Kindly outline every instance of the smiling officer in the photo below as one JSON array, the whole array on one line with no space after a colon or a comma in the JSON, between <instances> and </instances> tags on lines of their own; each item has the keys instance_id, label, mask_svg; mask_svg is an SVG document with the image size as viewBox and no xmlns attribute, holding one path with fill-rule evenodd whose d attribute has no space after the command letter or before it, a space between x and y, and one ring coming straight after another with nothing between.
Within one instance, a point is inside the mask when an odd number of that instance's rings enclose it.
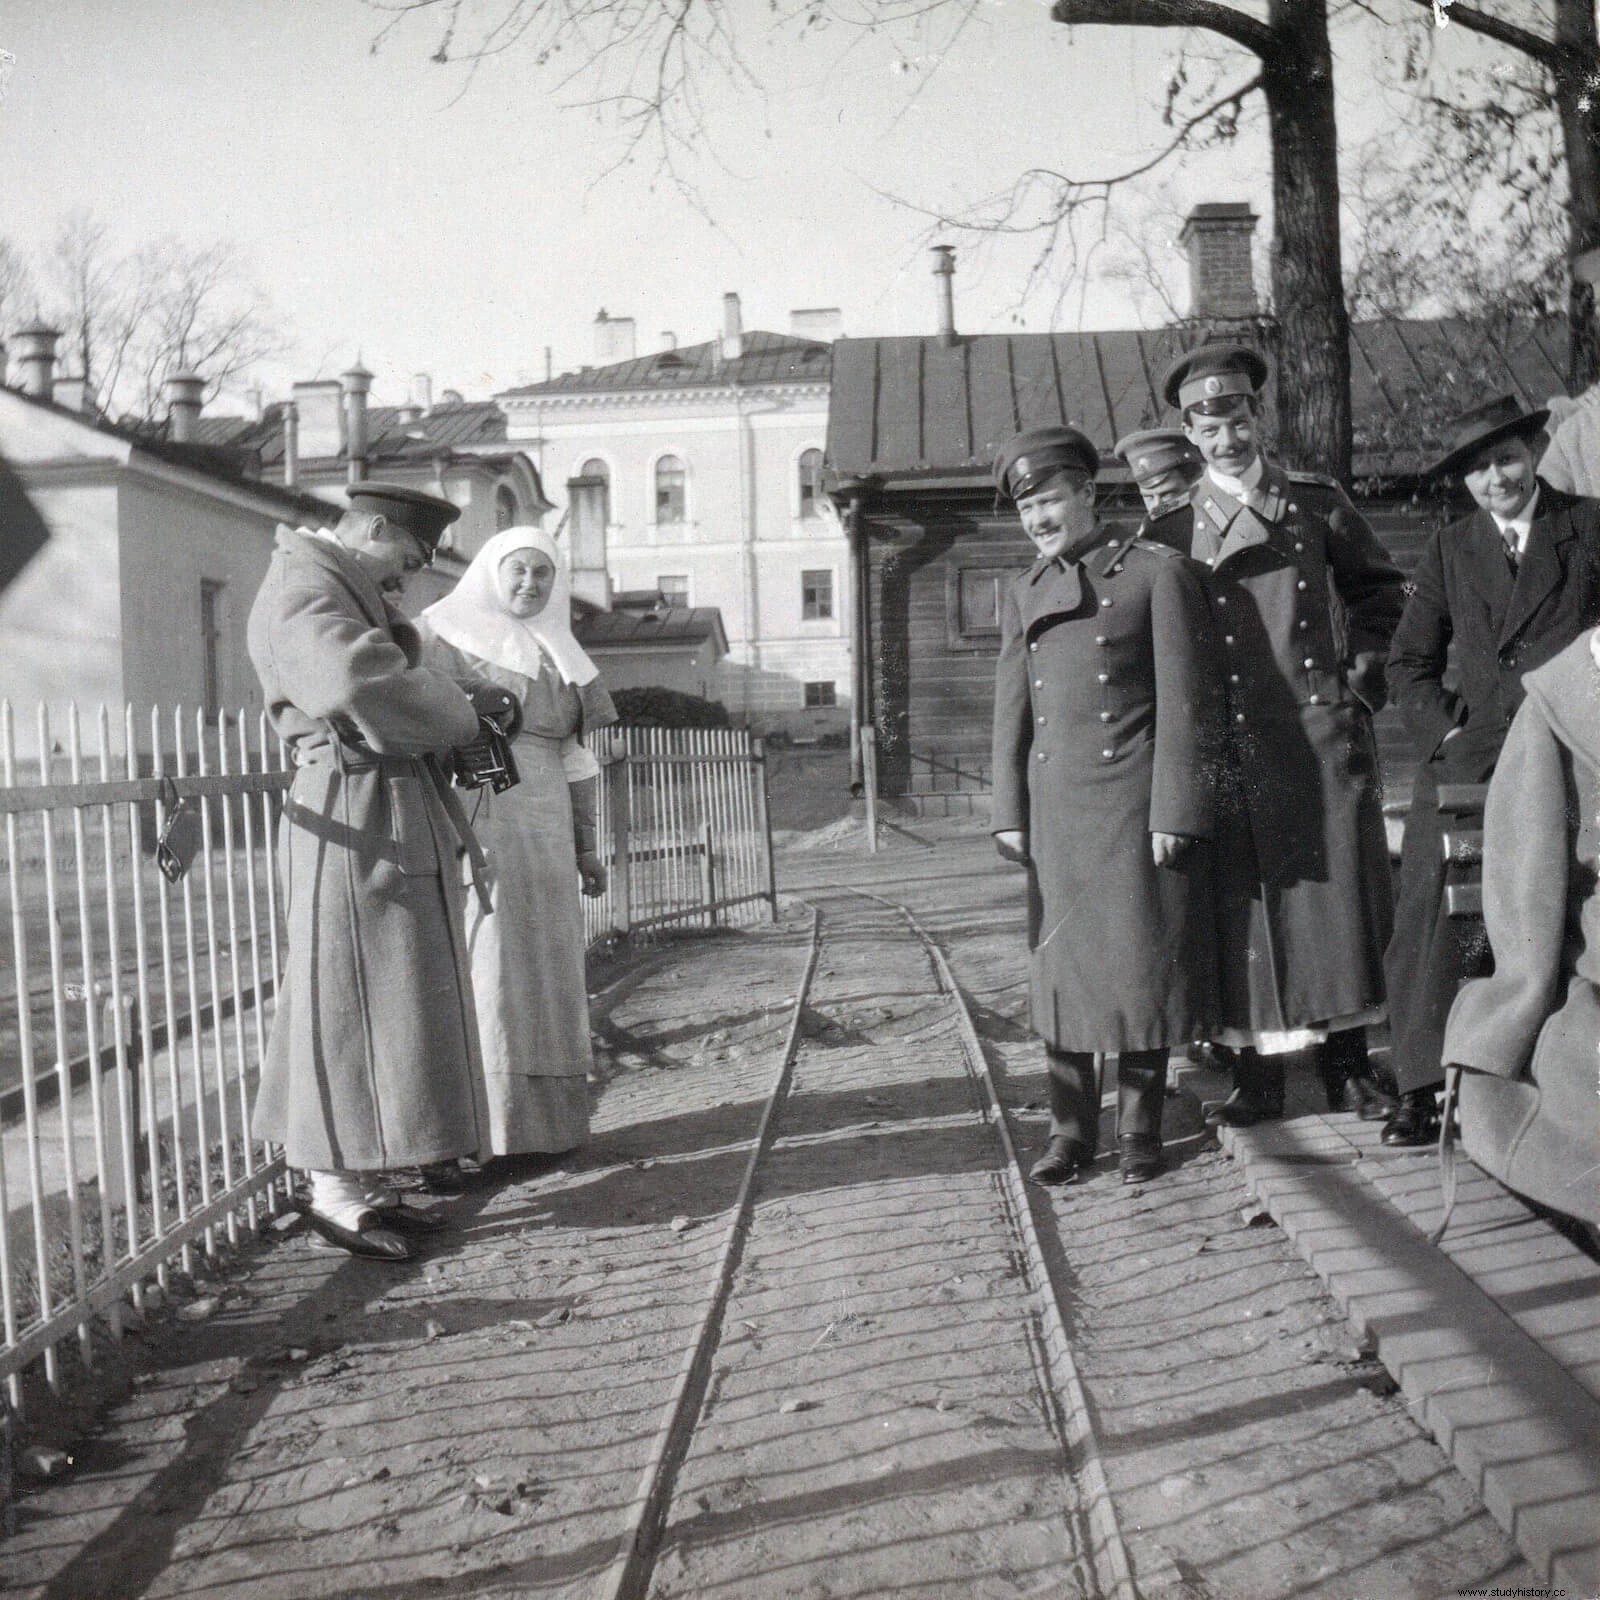
<instances>
[{"instance_id":1,"label":"smiling officer","mask_svg":"<svg viewBox=\"0 0 1600 1600\"><path fill-rule=\"evenodd\" d=\"M1216 1013L1209 846L1219 704L1210 624L1197 568L1168 548L1114 533L1095 513L1096 449L1083 434L1067 426L1021 433L999 453L994 471L1000 492L1014 500L1038 559L1003 591L995 693L992 827L999 852L1030 869L1031 1024L1047 1045L1052 1122L1049 1145L1030 1175L1042 1184L1072 1183L1094 1159L1100 1122L1094 1055L1118 1054L1119 1161L1124 1183L1145 1180L1161 1170L1160 1121L1169 1050L1209 1031Z\"/></svg>"},{"instance_id":2,"label":"smiling officer","mask_svg":"<svg viewBox=\"0 0 1600 1600\"><path fill-rule=\"evenodd\" d=\"M1234 1094L1207 1119L1241 1126L1282 1113L1285 1056L1312 1051L1331 1105L1383 1117L1395 1109L1368 1065L1364 1025L1384 1017L1383 955L1392 919L1392 890L1371 717L1384 703L1384 659L1404 602L1403 577L1335 480L1269 464L1260 446L1259 394L1269 374L1264 357L1247 346L1221 343L1189 351L1168 369L1162 388L1207 467L1191 491L1190 555L1205 565L1204 587L1221 645L1225 686L1228 772L1218 816L1217 863L1224 1043L1239 1048Z\"/></svg>"}]
</instances>

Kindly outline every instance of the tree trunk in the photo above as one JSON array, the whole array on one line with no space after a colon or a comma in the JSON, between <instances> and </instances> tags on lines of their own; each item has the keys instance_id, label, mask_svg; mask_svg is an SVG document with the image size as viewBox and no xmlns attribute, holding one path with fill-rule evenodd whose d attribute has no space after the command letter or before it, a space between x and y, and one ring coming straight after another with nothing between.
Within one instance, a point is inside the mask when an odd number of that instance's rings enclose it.
<instances>
[{"instance_id":1,"label":"tree trunk","mask_svg":"<svg viewBox=\"0 0 1600 1600\"><path fill-rule=\"evenodd\" d=\"M1569 256L1600 246L1600 87L1593 79L1600 67L1600 45L1592 0L1557 0L1554 35L1558 57L1553 72L1556 105L1563 132L1569 187ZM1569 293L1569 384L1576 393L1600 379L1600 333L1595 324L1595 291L1593 285L1573 278Z\"/></svg>"},{"instance_id":2,"label":"tree trunk","mask_svg":"<svg viewBox=\"0 0 1600 1600\"><path fill-rule=\"evenodd\" d=\"M1263 58L1263 78L1271 131L1274 216L1271 281L1278 332L1276 344L1277 453L1288 466L1325 472L1347 482L1351 471L1352 433L1350 390L1349 320L1341 281L1340 202L1333 74L1325 5L1304 0L1270 0L1269 21L1276 47Z\"/></svg>"}]
</instances>

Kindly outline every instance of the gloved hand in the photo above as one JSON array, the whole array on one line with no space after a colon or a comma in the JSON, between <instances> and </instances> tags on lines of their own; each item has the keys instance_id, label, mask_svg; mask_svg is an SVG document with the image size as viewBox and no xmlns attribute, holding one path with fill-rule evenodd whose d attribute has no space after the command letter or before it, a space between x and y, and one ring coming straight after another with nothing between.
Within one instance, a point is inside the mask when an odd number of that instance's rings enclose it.
<instances>
[{"instance_id":1,"label":"gloved hand","mask_svg":"<svg viewBox=\"0 0 1600 1600\"><path fill-rule=\"evenodd\" d=\"M520 729L522 720L520 703L514 695L496 684L481 680L475 680L463 686L478 715L491 721L508 737L514 737Z\"/></svg>"}]
</instances>

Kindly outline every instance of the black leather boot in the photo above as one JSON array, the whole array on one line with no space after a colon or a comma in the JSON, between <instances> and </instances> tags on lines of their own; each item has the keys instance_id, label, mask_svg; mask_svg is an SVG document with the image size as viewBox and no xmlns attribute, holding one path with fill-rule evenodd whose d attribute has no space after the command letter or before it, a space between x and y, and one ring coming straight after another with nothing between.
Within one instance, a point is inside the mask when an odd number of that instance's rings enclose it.
<instances>
[{"instance_id":1,"label":"black leather boot","mask_svg":"<svg viewBox=\"0 0 1600 1600\"><path fill-rule=\"evenodd\" d=\"M1206 1113L1204 1120L1207 1126L1249 1127L1259 1122L1281 1118L1284 1105L1285 1071L1283 1055L1262 1057L1253 1049L1245 1048L1238 1051L1234 1069L1235 1087L1229 1097Z\"/></svg>"},{"instance_id":2,"label":"black leather boot","mask_svg":"<svg viewBox=\"0 0 1600 1600\"><path fill-rule=\"evenodd\" d=\"M1122 1053L1118 1061L1118 1157L1122 1182L1127 1185L1147 1181L1163 1171L1161 1127L1168 1063L1166 1050Z\"/></svg>"},{"instance_id":3,"label":"black leather boot","mask_svg":"<svg viewBox=\"0 0 1600 1600\"><path fill-rule=\"evenodd\" d=\"M1402 1148L1425 1147L1437 1141L1440 1124L1434 1088L1409 1091L1401 1097L1397 1110L1385 1123L1380 1136L1381 1142L1385 1146Z\"/></svg>"},{"instance_id":4,"label":"black leather boot","mask_svg":"<svg viewBox=\"0 0 1600 1600\"><path fill-rule=\"evenodd\" d=\"M1367 1052L1366 1029L1356 1028L1335 1032L1315 1050L1317 1068L1325 1089L1329 1111L1355 1113L1362 1121L1379 1121L1392 1117L1399 1108L1399 1096L1386 1087L1371 1064Z\"/></svg>"}]
</instances>

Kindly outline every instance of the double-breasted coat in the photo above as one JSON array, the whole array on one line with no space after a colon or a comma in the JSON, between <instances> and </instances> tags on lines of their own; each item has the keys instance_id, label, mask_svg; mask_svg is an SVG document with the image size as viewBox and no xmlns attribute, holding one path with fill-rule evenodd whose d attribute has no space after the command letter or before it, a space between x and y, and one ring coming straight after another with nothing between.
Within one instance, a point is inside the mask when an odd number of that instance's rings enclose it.
<instances>
[{"instance_id":1,"label":"double-breasted coat","mask_svg":"<svg viewBox=\"0 0 1600 1600\"><path fill-rule=\"evenodd\" d=\"M1418 762L1403 846L1399 897L1386 968L1391 1014L1391 1062L1402 1091L1424 1088L1443 1079L1441 1056L1445 1020L1460 981L1485 970L1488 950L1476 924L1447 916L1443 901L1445 866L1437 785L1487 782L1523 696L1523 674L1549 660L1600 617L1600 503L1541 487L1524 552L1513 575L1497 525L1483 509L1448 525L1427 540L1412 576L1411 592L1388 658L1389 685L1415 743ZM1452 688L1444 681L1453 664Z\"/></svg>"},{"instance_id":2,"label":"double-breasted coat","mask_svg":"<svg viewBox=\"0 0 1600 1600\"><path fill-rule=\"evenodd\" d=\"M296 769L282 817L279 860L286 899L287 957L253 1116L255 1136L284 1144L290 1165L315 1170L383 1169L468 1155L479 1148L482 1124L474 1088L477 1041L455 863L457 838L422 756L472 741L478 720L466 693L446 676L416 667L417 638L349 553L330 540L285 529L249 618L247 641L275 731L288 744Z\"/></svg>"},{"instance_id":3,"label":"double-breasted coat","mask_svg":"<svg viewBox=\"0 0 1600 1600\"><path fill-rule=\"evenodd\" d=\"M1462 1142L1473 1160L1509 1187L1557 1209L1600 1225L1600 1185L1595 1182L1596 1151L1600 1148L1600 1098L1596 1094L1596 1042L1600 1037L1600 894L1595 866L1600 840L1600 672L1592 653L1593 634L1585 633L1527 677L1527 698L1516 714L1490 785L1485 820L1483 884L1485 922L1493 953L1493 972L1463 983L1448 1017L1442 1059L1464 1068L1460 1096Z\"/></svg>"},{"instance_id":4,"label":"double-breasted coat","mask_svg":"<svg viewBox=\"0 0 1600 1600\"><path fill-rule=\"evenodd\" d=\"M993 830L1025 830L1030 849L1030 966L1032 1026L1056 1049L1108 1053L1169 1047L1200 1036L1215 1018L1215 950L1210 908L1210 856L1218 701L1213 650L1198 573L1186 559L1163 547L1125 542L1095 551L1081 563L1038 562L1003 591L993 730ZM1155 866L1149 837L1154 830L1197 839L1175 868Z\"/></svg>"},{"instance_id":5,"label":"double-breasted coat","mask_svg":"<svg viewBox=\"0 0 1600 1600\"><path fill-rule=\"evenodd\" d=\"M1225 765L1215 845L1224 1036L1282 1033L1370 1016L1384 1004L1382 960L1392 921L1392 891L1371 715L1383 702L1383 661L1403 603L1403 576L1336 482L1268 466L1250 505L1235 500L1204 474L1191 491L1191 552L1204 566L1203 587L1220 645L1225 695Z\"/></svg>"}]
</instances>

